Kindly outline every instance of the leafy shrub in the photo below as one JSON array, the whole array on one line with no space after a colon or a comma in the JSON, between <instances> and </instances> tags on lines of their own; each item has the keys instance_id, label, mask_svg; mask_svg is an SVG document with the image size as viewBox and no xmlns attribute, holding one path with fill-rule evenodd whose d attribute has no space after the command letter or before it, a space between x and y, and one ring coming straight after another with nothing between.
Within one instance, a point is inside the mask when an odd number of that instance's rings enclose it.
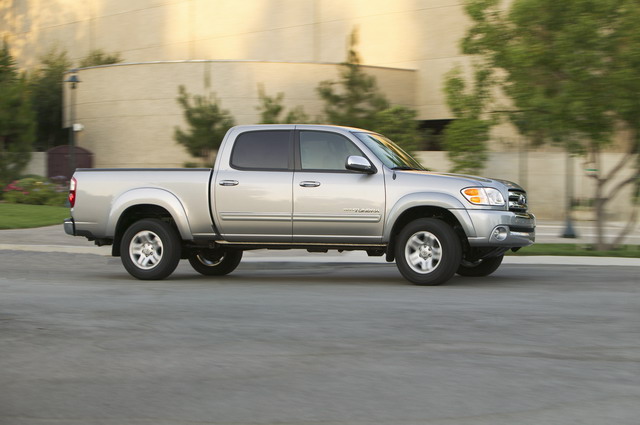
<instances>
[{"instance_id":1,"label":"leafy shrub","mask_svg":"<svg viewBox=\"0 0 640 425\"><path fill-rule=\"evenodd\" d=\"M29 177L14 181L6 186L3 190L3 198L6 202L22 204L63 206L67 197L67 184L55 183L41 177L36 176L34 177Z\"/></svg>"}]
</instances>

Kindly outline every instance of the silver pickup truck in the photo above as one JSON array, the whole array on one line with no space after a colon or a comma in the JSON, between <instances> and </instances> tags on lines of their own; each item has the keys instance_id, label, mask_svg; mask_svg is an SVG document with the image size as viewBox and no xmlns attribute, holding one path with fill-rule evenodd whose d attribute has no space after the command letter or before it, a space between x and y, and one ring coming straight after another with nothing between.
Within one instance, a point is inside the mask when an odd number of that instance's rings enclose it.
<instances>
[{"instance_id":1,"label":"silver pickup truck","mask_svg":"<svg viewBox=\"0 0 640 425\"><path fill-rule=\"evenodd\" d=\"M213 169L78 169L72 178L69 196L72 218L65 220L64 229L70 235L85 237L99 245L113 245L112 256L120 256L125 269L137 279L163 279L173 272L181 259L187 259L196 271L205 275L226 275L238 266L245 249L304 249L316 252L331 250L363 250L373 256L386 256L387 262L395 261L400 272L410 282L420 285L443 284L456 273L465 276L487 276L499 267L506 251L531 245L535 238L535 217L527 211L526 193L520 186L506 181L430 172L390 140L379 134L356 128L318 125L253 125L233 127L224 137Z\"/></svg>"}]
</instances>

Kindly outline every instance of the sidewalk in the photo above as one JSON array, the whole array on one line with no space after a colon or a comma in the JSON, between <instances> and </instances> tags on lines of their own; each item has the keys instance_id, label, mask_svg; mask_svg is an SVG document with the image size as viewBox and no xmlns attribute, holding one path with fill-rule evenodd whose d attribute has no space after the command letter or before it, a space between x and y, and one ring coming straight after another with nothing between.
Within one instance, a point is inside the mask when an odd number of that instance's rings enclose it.
<instances>
[{"instance_id":1,"label":"sidewalk","mask_svg":"<svg viewBox=\"0 0 640 425\"><path fill-rule=\"evenodd\" d=\"M31 229L0 230L0 250L10 250L40 252L52 252L76 254L92 254L110 257L111 246L98 247L81 237L72 237L65 234L62 225ZM284 251L270 250L246 251L242 261L267 262L275 261L284 262L338 263L385 263L384 257L368 257L366 253L358 251L343 252L331 251L327 253L309 253L303 250ZM504 264L555 264L610 266L640 266L640 258L574 257L550 256L513 256L505 258ZM564 223L545 221L538 223L536 238L538 243L567 243L586 244L595 241L595 232L592 222L579 222L573 225L578 237L574 239L567 239L560 237L565 228ZM622 223L611 223L606 230L609 238L616 236L625 225ZM628 234L625 244L640 244L640 228Z\"/></svg>"},{"instance_id":2,"label":"sidewalk","mask_svg":"<svg viewBox=\"0 0 640 425\"><path fill-rule=\"evenodd\" d=\"M536 230L536 243L563 243L590 244L595 242L597 237L596 226L595 221L574 221L572 225L577 238L563 238L562 235L565 231L567 223L558 221L544 221L539 221ZM610 222L604 227L607 242L611 240L621 233L625 227L626 223L620 222ZM637 224L634 230L628 233L622 244L636 245L640 245L640 224Z\"/></svg>"}]
</instances>

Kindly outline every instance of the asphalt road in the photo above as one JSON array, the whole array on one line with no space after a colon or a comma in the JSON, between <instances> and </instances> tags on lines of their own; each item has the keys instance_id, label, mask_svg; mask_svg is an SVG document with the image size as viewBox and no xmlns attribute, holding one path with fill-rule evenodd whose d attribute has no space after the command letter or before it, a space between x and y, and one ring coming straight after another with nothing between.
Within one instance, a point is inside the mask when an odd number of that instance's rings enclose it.
<instances>
[{"instance_id":1,"label":"asphalt road","mask_svg":"<svg viewBox=\"0 0 640 425\"><path fill-rule=\"evenodd\" d=\"M95 255L0 250L0 424L165 425L189 424L368 425L489 425L594 424L637 425L640 414L640 267L506 264L490 278L453 278L445 287L415 287L403 280L394 266L249 261L227 278L205 278L194 273L185 261L170 279L158 282L135 281L128 276L117 259Z\"/></svg>"}]
</instances>

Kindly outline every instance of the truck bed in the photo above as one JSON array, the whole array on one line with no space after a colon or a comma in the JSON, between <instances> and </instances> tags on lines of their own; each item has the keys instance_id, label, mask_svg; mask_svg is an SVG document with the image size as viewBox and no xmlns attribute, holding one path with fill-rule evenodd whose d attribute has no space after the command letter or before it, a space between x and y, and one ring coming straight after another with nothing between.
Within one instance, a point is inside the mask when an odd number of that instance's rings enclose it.
<instances>
[{"instance_id":1,"label":"truck bed","mask_svg":"<svg viewBox=\"0 0 640 425\"><path fill-rule=\"evenodd\" d=\"M74 175L77 181L77 205L71 212L77 225L97 238L112 237L116 223L113 222L119 212L126 208L128 192L136 191L135 199L138 204L144 197L145 189L164 190L176 197L183 209L192 235L212 233L212 226L209 199L209 181L212 173L211 169L197 168L199 169L78 169ZM123 204L118 209L118 203ZM153 198L155 204L158 200Z\"/></svg>"}]
</instances>

